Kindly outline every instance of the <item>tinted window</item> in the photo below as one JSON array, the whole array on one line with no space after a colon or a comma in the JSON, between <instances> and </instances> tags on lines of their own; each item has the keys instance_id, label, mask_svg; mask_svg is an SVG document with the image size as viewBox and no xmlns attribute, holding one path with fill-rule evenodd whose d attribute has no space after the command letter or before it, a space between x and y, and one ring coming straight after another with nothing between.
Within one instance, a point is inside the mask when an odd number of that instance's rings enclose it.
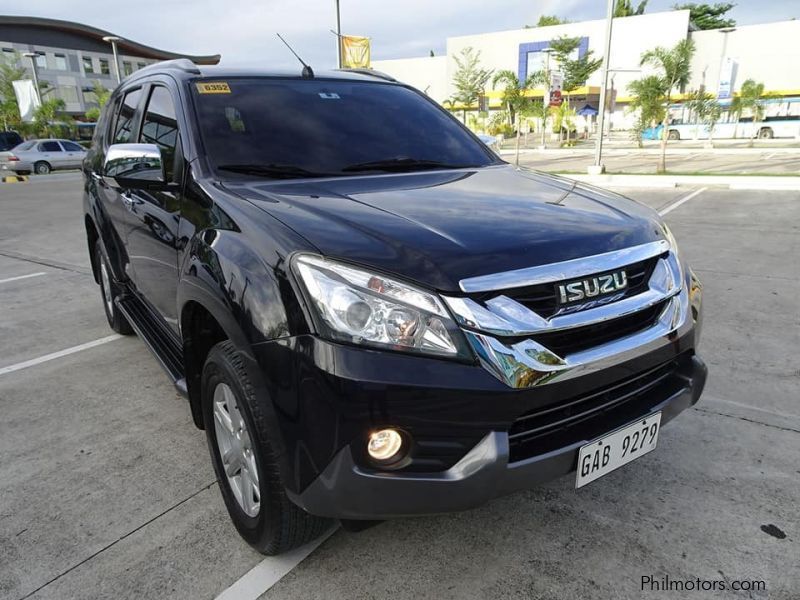
<instances>
[{"instance_id":1,"label":"tinted window","mask_svg":"<svg viewBox=\"0 0 800 600\"><path fill-rule=\"evenodd\" d=\"M143 121L140 139L142 143L157 144L161 150L166 173L168 180L173 178L175 150L178 138L178 128L175 110L170 93L165 87L157 86L152 90L145 115Z\"/></svg>"},{"instance_id":2,"label":"tinted window","mask_svg":"<svg viewBox=\"0 0 800 600\"><path fill-rule=\"evenodd\" d=\"M62 150L58 142L52 141L46 141L48 142L43 142L39 144L38 150L41 152L61 152Z\"/></svg>"},{"instance_id":3,"label":"tinted window","mask_svg":"<svg viewBox=\"0 0 800 600\"><path fill-rule=\"evenodd\" d=\"M135 111L138 105L141 94L141 89L136 89L126 94L117 118L113 143L130 143L132 136L132 131L134 124Z\"/></svg>"},{"instance_id":4,"label":"tinted window","mask_svg":"<svg viewBox=\"0 0 800 600\"><path fill-rule=\"evenodd\" d=\"M345 167L367 162L408 158L457 165L484 165L495 162L486 146L473 138L443 110L414 91L396 84L314 80L244 80L230 79L218 86L197 84L193 86L196 99L198 121L206 152L217 166L239 164L288 165L316 173L339 173Z\"/></svg>"},{"instance_id":5,"label":"tinted window","mask_svg":"<svg viewBox=\"0 0 800 600\"><path fill-rule=\"evenodd\" d=\"M63 141L65 142L60 142L66 151L74 152L77 151L81 151L85 150L78 144L73 142L67 141Z\"/></svg>"}]
</instances>

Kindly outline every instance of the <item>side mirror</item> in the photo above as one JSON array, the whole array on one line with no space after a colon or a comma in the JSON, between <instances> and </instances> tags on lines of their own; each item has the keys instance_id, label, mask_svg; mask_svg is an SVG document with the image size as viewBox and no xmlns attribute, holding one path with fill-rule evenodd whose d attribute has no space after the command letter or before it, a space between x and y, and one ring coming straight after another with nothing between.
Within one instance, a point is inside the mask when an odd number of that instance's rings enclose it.
<instances>
[{"instance_id":1,"label":"side mirror","mask_svg":"<svg viewBox=\"0 0 800 600\"><path fill-rule=\"evenodd\" d=\"M104 178L113 180L115 187L137 189L159 190L168 187L160 148L154 144L114 144L109 147L106 154L103 169Z\"/></svg>"}]
</instances>

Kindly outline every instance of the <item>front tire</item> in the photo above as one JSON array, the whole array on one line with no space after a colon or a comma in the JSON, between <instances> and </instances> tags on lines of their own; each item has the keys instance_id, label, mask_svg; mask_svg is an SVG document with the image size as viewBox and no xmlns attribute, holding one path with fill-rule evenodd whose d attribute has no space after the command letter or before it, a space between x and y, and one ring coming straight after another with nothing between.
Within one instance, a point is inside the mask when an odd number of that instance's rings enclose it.
<instances>
[{"instance_id":1,"label":"front tire","mask_svg":"<svg viewBox=\"0 0 800 600\"><path fill-rule=\"evenodd\" d=\"M34 168L35 173L39 175L45 175L51 173L51 168L50 164L44 161L39 162L35 163Z\"/></svg>"},{"instance_id":2,"label":"front tire","mask_svg":"<svg viewBox=\"0 0 800 600\"><path fill-rule=\"evenodd\" d=\"M773 129L769 128L762 128L759 132L758 137L761 139L773 139L774 135Z\"/></svg>"},{"instance_id":3,"label":"front tire","mask_svg":"<svg viewBox=\"0 0 800 600\"><path fill-rule=\"evenodd\" d=\"M680 140L680 133L676 130L670 130L668 133L668 139L671 140Z\"/></svg>"},{"instance_id":4,"label":"front tire","mask_svg":"<svg viewBox=\"0 0 800 600\"><path fill-rule=\"evenodd\" d=\"M269 438L265 414L251 382L244 360L230 341L217 343L210 351L203 370L201 388L204 423L210 454L222 495L230 516L240 535L256 550L267 555L276 555L301 545L321 535L329 524L328 520L308 514L289 500Z\"/></svg>"},{"instance_id":5,"label":"front tire","mask_svg":"<svg viewBox=\"0 0 800 600\"><path fill-rule=\"evenodd\" d=\"M96 264L99 271L99 276L101 296L105 313L110 327L116 332L123 335L129 335L133 334L133 330L129 323L115 303L115 299L121 292L119 285L115 283L111 274L111 270L99 243L97 243L95 249Z\"/></svg>"}]
</instances>

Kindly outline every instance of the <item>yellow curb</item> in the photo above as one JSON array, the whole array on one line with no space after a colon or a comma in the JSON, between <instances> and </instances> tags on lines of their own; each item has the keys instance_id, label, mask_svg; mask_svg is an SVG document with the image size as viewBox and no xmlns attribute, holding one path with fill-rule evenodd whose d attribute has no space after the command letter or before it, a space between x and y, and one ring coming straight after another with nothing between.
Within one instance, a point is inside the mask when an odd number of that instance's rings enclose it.
<instances>
[{"instance_id":1,"label":"yellow curb","mask_svg":"<svg viewBox=\"0 0 800 600\"><path fill-rule=\"evenodd\" d=\"M28 176L22 176L16 175L18 176L2 176L2 183L22 183L28 181Z\"/></svg>"}]
</instances>

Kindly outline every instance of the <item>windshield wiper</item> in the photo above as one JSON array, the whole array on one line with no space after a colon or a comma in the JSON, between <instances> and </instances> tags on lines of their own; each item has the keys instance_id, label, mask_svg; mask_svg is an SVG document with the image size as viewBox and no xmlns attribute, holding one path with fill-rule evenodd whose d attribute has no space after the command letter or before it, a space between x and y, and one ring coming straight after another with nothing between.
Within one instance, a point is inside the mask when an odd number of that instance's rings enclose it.
<instances>
[{"instance_id":1,"label":"windshield wiper","mask_svg":"<svg viewBox=\"0 0 800 600\"><path fill-rule=\"evenodd\" d=\"M405 157L396 157L398 158L387 159L354 164L340 169L344 172L372 171L373 170L395 172L402 172L427 169L453 169L474 167L477 165L461 164L451 164L438 161L430 160L417 159Z\"/></svg>"},{"instance_id":2,"label":"windshield wiper","mask_svg":"<svg viewBox=\"0 0 800 600\"><path fill-rule=\"evenodd\" d=\"M265 176L278 179L291 178L320 177L326 177L335 176L335 174L311 171L294 165L269 163L271 164L239 164L219 165L218 169L232 172L248 174Z\"/></svg>"}]
</instances>

